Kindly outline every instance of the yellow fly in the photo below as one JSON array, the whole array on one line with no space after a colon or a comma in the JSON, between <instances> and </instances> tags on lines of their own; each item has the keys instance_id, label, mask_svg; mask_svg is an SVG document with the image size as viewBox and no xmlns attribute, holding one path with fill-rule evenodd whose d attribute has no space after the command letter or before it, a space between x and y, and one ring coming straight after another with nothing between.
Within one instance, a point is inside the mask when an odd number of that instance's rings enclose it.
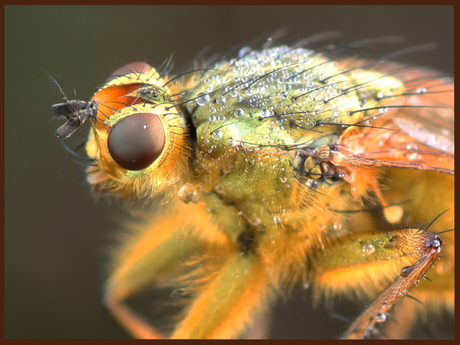
<instances>
[{"instance_id":1,"label":"yellow fly","mask_svg":"<svg viewBox=\"0 0 460 345\"><path fill-rule=\"evenodd\" d=\"M244 48L232 59L221 58L196 64L194 69L177 77L162 75L146 63L134 62L115 71L89 102L70 101L52 106L53 115L68 119L56 132L61 139L69 136L89 117L92 126L86 146L88 157L87 180L95 192L145 201L138 221L129 228L113 259L113 269L104 289L104 302L118 320L137 338L233 338L251 336L279 294L285 293L294 283L313 284L315 298L329 300L338 295L372 298L373 302L344 332L345 338L369 338L385 325L387 334L404 338L418 319L444 311L454 312L454 232L433 231L453 229L454 218L453 80L429 69L408 66L392 61L409 50L378 58L358 58L356 51L380 40L338 46L327 41L327 35L314 37L293 46L270 46L270 40L259 49ZM170 288L177 314L164 316L171 327L155 327L137 313L126 302L129 297L149 287ZM390 314L402 325L398 328L395 324L383 323ZM420 300L421 304L411 301L407 296Z\"/></svg>"}]
</instances>

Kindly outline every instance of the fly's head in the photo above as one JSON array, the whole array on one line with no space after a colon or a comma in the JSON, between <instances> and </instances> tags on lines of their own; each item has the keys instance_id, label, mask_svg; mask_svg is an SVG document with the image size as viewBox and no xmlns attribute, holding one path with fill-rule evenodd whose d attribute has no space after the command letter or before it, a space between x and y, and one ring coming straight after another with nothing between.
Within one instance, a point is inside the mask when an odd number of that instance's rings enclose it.
<instances>
[{"instance_id":1,"label":"fly's head","mask_svg":"<svg viewBox=\"0 0 460 345\"><path fill-rule=\"evenodd\" d=\"M53 106L54 112L68 114L68 122L57 130L70 136L83 121L76 124L80 119L91 118L91 128L86 146L88 157L94 161L86 170L87 180L97 193L111 193L118 196L129 197L148 197L160 193L178 181L185 168L188 152L186 145L186 126L185 119L175 106L171 96L171 91L163 86L164 82L156 70L145 63L133 62L115 71L102 87L98 89L90 102L73 101Z\"/></svg>"}]
</instances>

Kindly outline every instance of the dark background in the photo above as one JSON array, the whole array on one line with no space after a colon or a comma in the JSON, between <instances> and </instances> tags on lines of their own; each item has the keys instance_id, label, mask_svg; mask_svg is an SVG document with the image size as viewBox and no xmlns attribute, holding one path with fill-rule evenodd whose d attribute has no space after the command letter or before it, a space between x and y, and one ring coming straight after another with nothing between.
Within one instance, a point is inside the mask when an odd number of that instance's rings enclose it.
<instances>
[{"instance_id":1,"label":"dark background","mask_svg":"<svg viewBox=\"0 0 460 345\"><path fill-rule=\"evenodd\" d=\"M59 80L71 100L76 89L79 99L88 100L94 87L100 84L112 71L129 62L147 60L153 66L158 66L174 52L175 72L183 71L198 53L208 46L212 52L223 52L236 45L250 42L261 35L267 36L283 26L290 29L286 38L301 38L327 31L342 31L345 42L388 35L403 35L407 42L393 49L433 42L438 46L431 51L413 54L407 59L414 64L422 64L453 75L454 57L454 6L324 7L236 7L218 6L164 7L10 6L5 8L5 261L5 334L7 338L129 338L101 304L101 290L106 273L107 254L118 220L112 216L121 205L111 205L104 199L97 202L90 196L80 166L70 162L61 178L60 174L68 155L53 134L59 123L53 120L48 107L62 101L59 92L36 63L40 64ZM337 338L347 325L329 315L321 304L316 310L311 307L310 290L299 290L275 308L271 336L277 338ZM420 327L417 337L453 337L453 321L448 318L441 321L429 320L437 327ZM363 305L353 303L347 305L342 313L349 317L357 316ZM73 140L86 133L86 128L67 141L71 146Z\"/></svg>"}]
</instances>

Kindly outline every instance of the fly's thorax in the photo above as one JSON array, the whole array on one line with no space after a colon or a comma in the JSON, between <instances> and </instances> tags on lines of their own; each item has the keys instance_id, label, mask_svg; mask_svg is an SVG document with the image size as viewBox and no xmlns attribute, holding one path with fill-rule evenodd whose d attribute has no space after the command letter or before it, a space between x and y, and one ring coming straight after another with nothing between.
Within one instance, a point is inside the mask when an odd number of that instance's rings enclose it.
<instances>
[{"instance_id":1,"label":"fly's thorax","mask_svg":"<svg viewBox=\"0 0 460 345\"><path fill-rule=\"evenodd\" d=\"M196 130L196 167L207 189L215 191L232 202L241 203L253 203L274 212L291 211L306 207L306 195L313 193L308 179L300 178L295 159L298 151L336 143L349 125L354 125L370 115L360 109L379 106L379 97L389 97L402 91L403 85L399 80L387 74L353 67L348 70L344 61L339 64L309 50L279 47L258 52L254 52L212 66L185 92L186 109Z\"/></svg>"},{"instance_id":2,"label":"fly's thorax","mask_svg":"<svg viewBox=\"0 0 460 345\"><path fill-rule=\"evenodd\" d=\"M319 138L332 132L342 132L341 127L355 123L367 115L359 109L381 105L381 98L388 98L404 89L402 82L386 73L361 69L354 66L347 60L337 63L311 51L303 49L289 49L283 46L258 52L253 52L240 58L214 65L208 70L186 91L187 109L192 115L192 119L197 131L199 150L211 157L223 154L221 146L215 144L233 141L262 146L307 146Z\"/></svg>"},{"instance_id":3,"label":"fly's thorax","mask_svg":"<svg viewBox=\"0 0 460 345\"><path fill-rule=\"evenodd\" d=\"M164 87L164 82L153 68L143 63L134 63L117 70L107 83L98 90L91 101L98 104L98 114L92 121L92 127L87 144L87 154L96 162L87 169L88 181L97 191L108 192L127 197L138 197L151 196L164 190L178 181L186 168L186 161L188 157L188 150L185 129L186 125L184 117L174 106L170 90Z\"/></svg>"}]
</instances>

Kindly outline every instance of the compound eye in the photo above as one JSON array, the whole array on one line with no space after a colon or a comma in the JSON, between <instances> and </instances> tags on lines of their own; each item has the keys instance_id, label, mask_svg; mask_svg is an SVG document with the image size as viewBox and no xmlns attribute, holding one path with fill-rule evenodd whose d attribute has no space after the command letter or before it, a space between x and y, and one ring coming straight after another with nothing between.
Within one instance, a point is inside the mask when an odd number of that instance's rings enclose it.
<instances>
[{"instance_id":1,"label":"compound eye","mask_svg":"<svg viewBox=\"0 0 460 345\"><path fill-rule=\"evenodd\" d=\"M118 165L127 170L135 171L144 169L153 163L161 154L164 148L165 142L165 133L162 123L156 114L144 113L139 113L125 118L112 127L108 137L108 150L113 159Z\"/></svg>"}]
</instances>

